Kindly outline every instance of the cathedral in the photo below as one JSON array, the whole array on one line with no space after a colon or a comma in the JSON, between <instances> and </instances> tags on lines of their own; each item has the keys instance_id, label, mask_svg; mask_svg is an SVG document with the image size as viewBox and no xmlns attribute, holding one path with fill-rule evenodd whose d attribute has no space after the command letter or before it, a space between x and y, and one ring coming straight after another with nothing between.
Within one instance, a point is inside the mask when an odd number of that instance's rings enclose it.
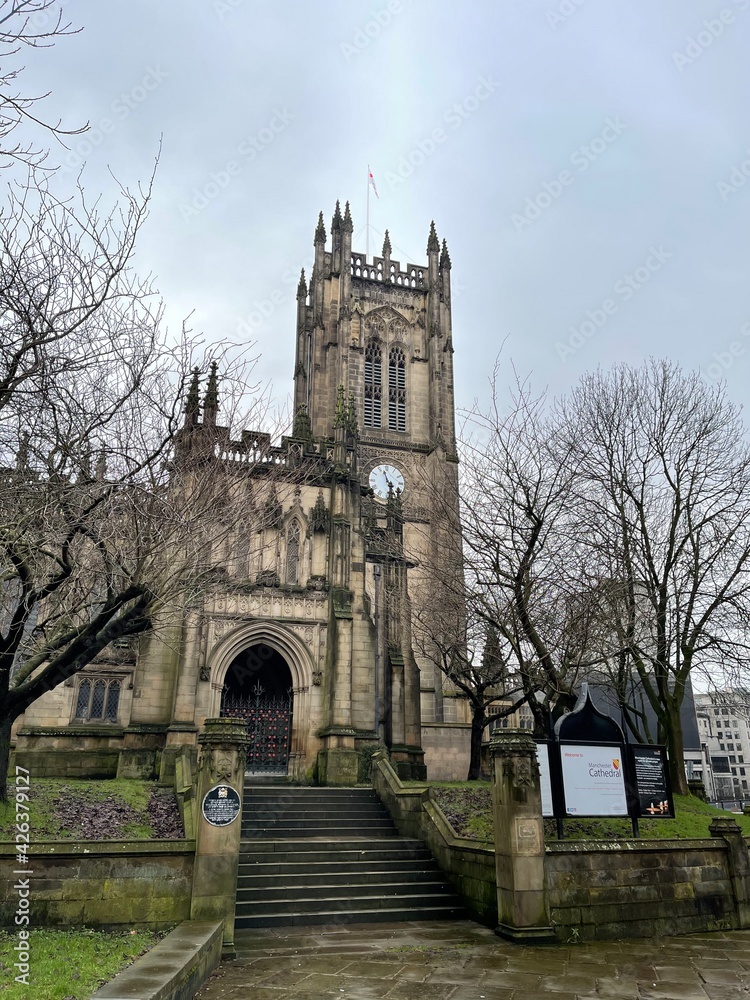
<instances>
[{"instance_id":1,"label":"cathedral","mask_svg":"<svg viewBox=\"0 0 750 1000\"><path fill-rule=\"evenodd\" d=\"M370 754L384 745L402 778L464 779L469 740L464 703L450 690L430 657L415 650L411 625L436 588L436 576L454 575L460 592L460 557L439 516L437 498L457 498L458 478L455 434L450 256L431 224L425 265L395 261L387 230L381 254L370 259L352 248L353 225L348 202L343 213L337 203L328 235L321 212L314 236L314 265L308 281L303 271L297 292L293 430L276 445L267 433L245 430L236 439L220 423L220 385L215 365L203 387L195 374L176 448L176 467L189 470L192 455L209 451L218 469L242 476L255 514L223 550L211 553L218 570L199 605L186 605L168 627L142 636L136 650L114 649L29 707L17 730L16 754L30 761L36 774L54 773L169 777L170 762L181 745L194 745L204 719L224 715L246 718L251 739L247 771L330 785L349 785L367 779Z\"/></svg>"}]
</instances>

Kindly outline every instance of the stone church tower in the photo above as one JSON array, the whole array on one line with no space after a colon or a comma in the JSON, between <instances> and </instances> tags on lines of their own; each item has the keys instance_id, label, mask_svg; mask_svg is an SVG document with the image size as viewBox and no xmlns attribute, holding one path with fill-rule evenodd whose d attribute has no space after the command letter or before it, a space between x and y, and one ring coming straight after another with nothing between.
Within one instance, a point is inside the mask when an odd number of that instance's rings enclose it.
<instances>
[{"instance_id":1,"label":"stone church tower","mask_svg":"<svg viewBox=\"0 0 750 1000\"><path fill-rule=\"evenodd\" d=\"M425 777L425 759L454 760L456 773L430 767L431 776L464 777L451 740L468 740L445 710L440 679L428 658L414 656L411 622L434 589L434 576L460 572L455 539L447 536L434 499L457 496L449 254L431 225L425 265L394 261L387 232L381 256L369 260L352 249L353 226L348 203L343 214L336 203L329 251L322 212L314 235L315 259L308 285L303 271L298 288L294 382L295 423L292 433L273 446L268 434L246 430L236 439L218 421L221 391L215 365L203 388L196 374L188 396L184 427L177 442L177 466L188 476L192 461L210 462L245 495L252 515L210 553L216 572L213 585L159 630L142 638L136 654L110 653L29 708L18 735L17 753L33 759L36 775L45 773L44 747L54 738L57 774L64 750L75 751L76 773L107 770L124 775L168 774L178 747L194 744L204 720L224 714L246 717L253 739L247 769L328 784L353 784L366 777L369 754L384 744L403 778Z\"/></svg>"}]
</instances>

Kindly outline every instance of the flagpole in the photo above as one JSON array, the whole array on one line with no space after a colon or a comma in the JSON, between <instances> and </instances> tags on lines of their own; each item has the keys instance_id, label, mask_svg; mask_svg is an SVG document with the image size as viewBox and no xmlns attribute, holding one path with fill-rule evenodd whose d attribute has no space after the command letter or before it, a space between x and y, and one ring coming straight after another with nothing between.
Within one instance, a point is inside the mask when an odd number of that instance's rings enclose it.
<instances>
[{"instance_id":1,"label":"flagpole","mask_svg":"<svg viewBox=\"0 0 750 1000\"><path fill-rule=\"evenodd\" d=\"M368 163L367 172L367 183L366 206L366 258L369 257L369 208L370 198L369 194L370 186L370 166Z\"/></svg>"}]
</instances>

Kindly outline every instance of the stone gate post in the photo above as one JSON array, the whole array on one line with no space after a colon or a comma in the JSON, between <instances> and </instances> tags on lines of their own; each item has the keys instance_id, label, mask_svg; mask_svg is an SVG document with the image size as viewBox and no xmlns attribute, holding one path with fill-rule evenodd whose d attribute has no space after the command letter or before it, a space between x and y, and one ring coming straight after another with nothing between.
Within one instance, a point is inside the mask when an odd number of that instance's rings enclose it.
<instances>
[{"instance_id":1,"label":"stone gate post","mask_svg":"<svg viewBox=\"0 0 750 1000\"><path fill-rule=\"evenodd\" d=\"M723 838L727 847L727 861L737 913L739 929L750 928L750 858L742 831L735 819L731 817L715 817L709 827L710 836Z\"/></svg>"},{"instance_id":2,"label":"stone gate post","mask_svg":"<svg viewBox=\"0 0 750 1000\"><path fill-rule=\"evenodd\" d=\"M489 748L493 759L493 811L495 838L496 880L499 924L495 932L499 935L520 941L554 939L554 931L550 925L544 878L544 837L538 765L534 738L526 731L522 730L495 731Z\"/></svg>"},{"instance_id":3,"label":"stone gate post","mask_svg":"<svg viewBox=\"0 0 750 1000\"><path fill-rule=\"evenodd\" d=\"M235 906L242 818L241 820L246 748L249 741L244 722L228 718L205 719L204 729L197 738L201 749L198 765L198 816L191 910L191 920L224 920L223 958L235 958L234 939Z\"/></svg>"}]
</instances>

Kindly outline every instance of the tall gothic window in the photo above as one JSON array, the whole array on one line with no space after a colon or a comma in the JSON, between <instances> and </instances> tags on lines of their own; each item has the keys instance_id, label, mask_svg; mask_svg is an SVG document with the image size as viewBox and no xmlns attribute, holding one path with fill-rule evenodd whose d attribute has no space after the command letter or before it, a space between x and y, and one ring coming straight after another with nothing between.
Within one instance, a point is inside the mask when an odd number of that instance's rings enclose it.
<instances>
[{"instance_id":1,"label":"tall gothic window","mask_svg":"<svg viewBox=\"0 0 750 1000\"><path fill-rule=\"evenodd\" d=\"M382 390L382 354L380 344L372 340L367 344L365 355L364 402L364 427L380 428L381 424Z\"/></svg>"},{"instance_id":2,"label":"tall gothic window","mask_svg":"<svg viewBox=\"0 0 750 1000\"><path fill-rule=\"evenodd\" d=\"M286 560L286 580L287 584L297 584L299 581L299 561L300 539L300 523L295 519L289 524L287 535Z\"/></svg>"},{"instance_id":3,"label":"tall gothic window","mask_svg":"<svg viewBox=\"0 0 750 1000\"><path fill-rule=\"evenodd\" d=\"M390 350L389 361L389 430L406 431L406 395L405 372L405 356L402 349L394 347Z\"/></svg>"}]
</instances>

